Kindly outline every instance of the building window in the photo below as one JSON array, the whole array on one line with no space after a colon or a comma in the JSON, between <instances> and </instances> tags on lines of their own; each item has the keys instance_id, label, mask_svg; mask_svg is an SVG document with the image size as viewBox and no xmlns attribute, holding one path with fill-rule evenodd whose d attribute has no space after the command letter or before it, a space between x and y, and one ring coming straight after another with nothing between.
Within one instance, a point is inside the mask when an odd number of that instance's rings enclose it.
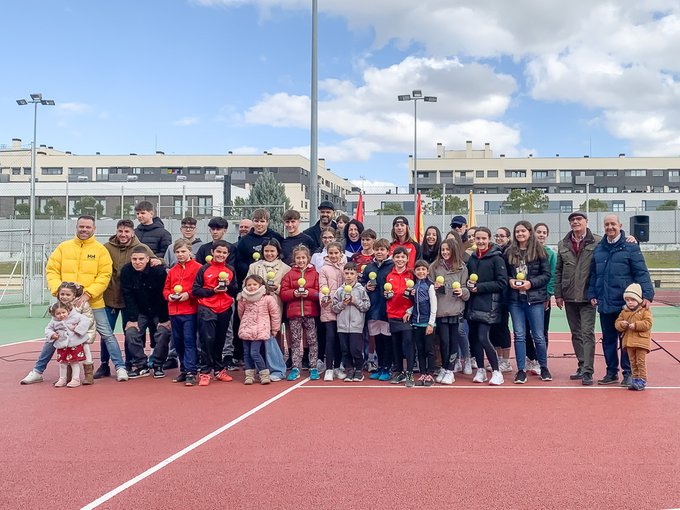
<instances>
[{"instance_id":1,"label":"building window","mask_svg":"<svg viewBox=\"0 0 680 510\"><path fill-rule=\"evenodd\" d=\"M248 171L249 174L254 175L260 175L264 172L263 168L249 168Z\"/></svg>"},{"instance_id":2,"label":"building window","mask_svg":"<svg viewBox=\"0 0 680 510\"><path fill-rule=\"evenodd\" d=\"M430 177L429 172L418 172L417 175L418 179L426 179Z\"/></svg>"},{"instance_id":3,"label":"building window","mask_svg":"<svg viewBox=\"0 0 680 510\"><path fill-rule=\"evenodd\" d=\"M41 170L42 175L62 175L63 173L63 168L61 167L42 167Z\"/></svg>"},{"instance_id":4,"label":"building window","mask_svg":"<svg viewBox=\"0 0 680 510\"><path fill-rule=\"evenodd\" d=\"M490 178L498 178L499 174L497 170L490 170L488 171L487 172L487 177Z\"/></svg>"},{"instance_id":5,"label":"building window","mask_svg":"<svg viewBox=\"0 0 680 510\"><path fill-rule=\"evenodd\" d=\"M30 175L32 174L32 170L31 167L24 167L23 170L24 175Z\"/></svg>"},{"instance_id":6,"label":"building window","mask_svg":"<svg viewBox=\"0 0 680 510\"><path fill-rule=\"evenodd\" d=\"M477 170L475 173L477 179L478 178L484 178L484 171Z\"/></svg>"},{"instance_id":7,"label":"building window","mask_svg":"<svg viewBox=\"0 0 680 510\"><path fill-rule=\"evenodd\" d=\"M14 168L13 166L12 171L12 175L20 175L21 171L21 168Z\"/></svg>"},{"instance_id":8,"label":"building window","mask_svg":"<svg viewBox=\"0 0 680 510\"><path fill-rule=\"evenodd\" d=\"M618 193L618 188L614 186L598 186L596 187L595 188L595 192L598 193Z\"/></svg>"},{"instance_id":9,"label":"building window","mask_svg":"<svg viewBox=\"0 0 680 510\"><path fill-rule=\"evenodd\" d=\"M201 168L189 168L188 171L189 175L200 175L201 173Z\"/></svg>"},{"instance_id":10,"label":"building window","mask_svg":"<svg viewBox=\"0 0 680 510\"><path fill-rule=\"evenodd\" d=\"M668 170L668 175L671 176L676 177L680 177L680 170Z\"/></svg>"},{"instance_id":11,"label":"building window","mask_svg":"<svg viewBox=\"0 0 680 510\"><path fill-rule=\"evenodd\" d=\"M525 178L526 176L526 170L506 170L505 173L505 177L508 178Z\"/></svg>"},{"instance_id":12,"label":"building window","mask_svg":"<svg viewBox=\"0 0 680 510\"><path fill-rule=\"evenodd\" d=\"M28 215L30 211L27 207L21 207L19 211L17 211L17 206L22 205L28 206L30 203L30 197L15 197L14 201L15 207L14 215L19 215L24 214Z\"/></svg>"},{"instance_id":13,"label":"building window","mask_svg":"<svg viewBox=\"0 0 680 510\"><path fill-rule=\"evenodd\" d=\"M216 175L217 173L217 169L215 168L205 168L205 174L208 175Z\"/></svg>"},{"instance_id":14,"label":"building window","mask_svg":"<svg viewBox=\"0 0 680 510\"><path fill-rule=\"evenodd\" d=\"M573 189L571 188L559 188L559 193L573 193Z\"/></svg>"},{"instance_id":15,"label":"building window","mask_svg":"<svg viewBox=\"0 0 680 510\"><path fill-rule=\"evenodd\" d=\"M178 197L177 196L173 197L173 215L181 217L183 216L183 202L182 197Z\"/></svg>"},{"instance_id":16,"label":"building window","mask_svg":"<svg viewBox=\"0 0 680 510\"><path fill-rule=\"evenodd\" d=\"M573 208L571 204L562 204L561 202L560 207L560 212L564 213L568 213L572 212Z\"/></svg>"},{"instance_id":17,"label":"building window","mask_svg":"<svg viewBox=\"0 0 680 510\"><path fill-rule=\"evenodd\" d=\"M598 177L604 177L605 173L603 170L599 170L595 172L595 176Z\"/></svg>"},{"instance_id":18,"label":"building window","mask_svg":"<svg viewBox=\"0 0 680 510\"><path fill-rule=\"evenodd\" d=\"M147 167L142 169L142 173L145 175L153 175L156 173L156 169Z\"/></svg>"},{"instance_id":19,"label":"building window","mask_svg":"<svg viewBox=\"0 0 680 510\"><path fill-rule=\"evenodd\" d=\"M625 201L612 201L611 206L612 204L612 211L615 212L625 212Z\"/></svg>"},{"instance_id":20,"label":"building window","mask_svg":"<svg viewBox=\"0 0 680 510\"><path fill-rule=\"evenodd\" d=\"M662 170L652 170L652 176L657 177L663 177L664 175L664 171Z\"/></svg>"},{"instance_id":21,"label":"building window","mask_svg":"<svg viewBox=\"0 0 680 510\"><path fill-rule=\"evenodd\" d=\"M199 196L196 201L198 206L197 211L198 215L205 216L212 215L213 205L213 200L212 196Z\"/></svg>"},{"instance_id":22,"label":"building window","mask_svg":"<svg viewBox=\"0 0 680 510\"><path fill-rule=\"evenodd\" d=\"M96 176L97 180L108 180L109 172L109 168L96 168Z\"/></svg>"},{"instance_id":23,"label":"building window","mask_svg":"<svg viewBox=\"0 0 680 510\"><path fill-rule=\"evenodd\" d=\"M551 178L551 172L546 170L539 170L537 171L533 171L532 174L532 178L535 180L545 180Z\"/></svg>"},{"instance_id":24,"label":"building window","mask_svg":"<svg viewBox=\"0 0 680 510\"><path fill-rule=\"evenodd\" d=\"M645 177L646 175L646 170L626 170L625 172L625 176L628 177Z\"/></svg>"},{"instance_id":25,"label":"building window","mask_svg":"<svg viewBox=\"0 0 680 510\"><path fill-rule=\"evenodd\" d=\"M618 177L618 171L616 170L607 170L606 172L606 176L609 177Z\"/></svg>"}]
</instances>

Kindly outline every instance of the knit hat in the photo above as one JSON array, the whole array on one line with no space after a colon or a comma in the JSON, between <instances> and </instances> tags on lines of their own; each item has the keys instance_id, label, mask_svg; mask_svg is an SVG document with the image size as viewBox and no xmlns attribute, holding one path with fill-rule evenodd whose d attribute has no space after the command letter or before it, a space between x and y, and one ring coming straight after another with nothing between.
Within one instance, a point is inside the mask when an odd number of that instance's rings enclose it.
<instances>
[{"instance_id":1,"label":"knit hat","mask_svg":"<svg viewBox=\"0 0 680 510\"><path fill-rule=\"evenodd\" d=\"M635 300L639 303L642 303L643 299L642 294L642 290L640 284L634 283L628 286L625 290L623 296L625 298L631 298Z\"/></svg>"},{"instance_id":2,"label":"knit hat","mask_svg":"<svg viewBox=\"0 0 680 510\"><path fill-rule=\"evenodd\" d=\"M409 224L409 223L408 219L404 216L398 216L394 218L393 223L393 227L396 223L401 222L408 226Z\"/></svg>"}]
</instances>

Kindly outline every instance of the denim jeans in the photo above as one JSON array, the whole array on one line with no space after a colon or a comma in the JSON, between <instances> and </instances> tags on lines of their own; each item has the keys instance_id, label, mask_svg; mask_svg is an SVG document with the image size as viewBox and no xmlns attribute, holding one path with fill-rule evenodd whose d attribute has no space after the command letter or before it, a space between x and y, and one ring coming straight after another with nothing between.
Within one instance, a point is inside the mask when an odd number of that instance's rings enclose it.
<instances>
[{"instance_id":1,"label":"denim jeans","mask_svg":"<svg viewBox=\"0 0 680 510\"><path fill-rule=\"evenodd\" d=\"M244 343L244 363L246 370L250 370L254 369L259 372L267 367L260 353L264 340L246 340Z\"/></svg>"},{"instance_id":2,"label":"denim jeans","mask_svg":"<svg viewBox=\"0 0 680 510\"><path fill-rule=\"evenodd\" d=\"M105 309L106 313L110 326L112 333L115 329L115 327L119 314L122 318L123 326L127 321L127 315L125 309L119 309L113 308L106 306ZM108 364L110 357L109 352L107 348L103 337L100 337L101 341L100 359L102 364ZM126 358L128 354L126 351Z\"/></svg>"},{"instance_id":3,"label":"denim jeans","mask_svg":"<svg viewBox=\"0 0 680 510\"><path fill-rule=\"evenodd\" d=\"M280 375L283 378L286 374L286 364L281 350L275 337L270 337L265 343L265 352L266 364L272 374Z\"/></svg>"},{"instance_id":4,"label":"denim jeans","mask_svg":"<svg viewBox=\"0 0 680 510\"><path fill-rule=\"evenodd\" d=\"M618 312L611 314L600 313L600 323L602 334L602 344L607 370L607 375L618 376L619 364L619 356L618 352L621 346L621 336L615 327L615 322L618 316ZM631 376L631 367L628 353L626 349L621 349L621 354L620 365L624 376Z\"/></svg>"},{"instance_id":5,"label":"denim jeans","mask_svg":"<svg viewBox=\"0 0 680 510\"><path fill-rule=\"evenodd\" d=\"M531 304L521 301L514 303L509 303L508 308L511 316L515 343L515 352L518 370L525 370L526 366L526 324L528 322L534 341L536 352L536 357L541 367L543 368L547 367L547 355L544 331L544 306L543 302Z\"/></svg>"},{"instance_id":6,"label":"denim jeans","mask_svg":"<svg viewBox=\"0 0 680 510\"><path fill-rule=\"evenodd\" d=\"M196 321L196 314L187 314L185 315L174 315L170 317L172 328L172 336L177 354L180 364L180 372L185 373L196 374L197 370Z\"/></svg>"}]
</instances>

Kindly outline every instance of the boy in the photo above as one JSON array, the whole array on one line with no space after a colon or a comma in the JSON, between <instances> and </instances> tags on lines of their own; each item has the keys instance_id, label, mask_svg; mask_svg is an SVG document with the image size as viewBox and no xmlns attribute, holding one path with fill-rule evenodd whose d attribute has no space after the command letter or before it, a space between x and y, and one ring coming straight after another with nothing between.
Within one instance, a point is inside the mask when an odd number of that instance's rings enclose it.
<instances>
[{"instance_id":1,"label":"boy","mask_svg":"<svg viewBox=\"0 0 680 510\"><path fill-rule=\"evenodd\" d=\"M141 201L135 207L135 213L139 224L135 229L135 233L140 242L148 246L158 258L163 259L168 248L171 244L172 240L171 234L164 228L164 224L158 217L154 215L154 207L149 201Z\"/></svg>"},{"instance_id":2,"label":"boy","mask_svg":"<svg viewBox=\"0 0 680 510\"><path fill-rule=\"evenodd\" d=\"M226 338L227 329L232 315L233 296L238 292L233 269L226 264L229 252L227 241L219 240L213 243L211 262L203 266L197 273L193 284L192 293L198 300L197 318L198 324L199 386L209 386L212 372L216 379L227 383L233 379L228 374L222 360L222 354Z\"/></svg>"},{"instance_id":3,"label":"boy","mask_svg":"<svg viewBox=\"0 0 680 510\"><path fill-rule=\"evenodd\" d=\"M379 369L371 375L371 379L377 379L383 381L388 381L391 375L392 351L389 325L387 321L386 302L383 290L387 275L391 272L394 264L389 257L390 242L386 239L380 239L374 242L374 260L364 268L360 281L365 285L371 304L367 315L369 339L369 360L372 354L374 361L376 352L371 353L370 345L374 345L374 351L377 351L377 360L379 364ZM372 281L368 275L375 273L376 278Z\"/></svg>"},{"instance_id":4,"label":"boy","mask_svg":"<svg viewBox=\"0 0 680 510\"><path fill-rule=\"evenodd\" d=\"M250 265L254 260L253 255L256 251L261 256L262 245L266 241L273 238L282 244L283 239L279 233L274 231L269 228L270 213L265 209L257 209L252 213L253 229L240 239L236 247L236 276L239 282L243 282L248 272ZM233 329L237 330L236 324Z\"/></svg>"},{"instance_id":5,"label":"boy","mask_svg":"<svg viewBox=\"0 0 680 510\"><path fill-rule=\"evenodd\" d=\"M124 326L126 351L131 359L127 360L131 367L128 376L132 379L150 375L147 357L144 350L145 329L153 324L155 331L154 335L155 345L152 357L153 374L156 379L166 376L162 368L167 356L170 337L170 324L167 303L162 295L167 273L163 266L151 266L146 246L140 245L132 249L130 263L125 265L121 271L120 282L125 305L127 320Z\"/></svg>"},{"instance_id":6,"label":"boy","mask_svg":"<svg viewBox=\"0 0 680 510\"><path fill-rule=\"evenodd\" d=\"M300 244L307 246L312 254L316 246L314 240L306 234L300 231L300 212L291 209L285 212L283 216L284 225L288 236L281 242L282 254L281 259L290 266L294 265L292 258L293 249Z\"/></svg>"},{"instance_id":7,"label":"boy","mask_svg":"<svg viewBox=\"0 0 680 510\"><path fill-rule=\"evenodd\" d=\"M625 306L619 315L615 323L615 327L622 335L622 348L627 349L632 371L632 379L629 390L641 391L646 388L647 375L646 364L646 356L651 347L652 314L650 309L642 306L643 300L641 285L634 283L626 288L624 294Z\"/></svg>"},{"instance_id":8,"label":"boy","mask_svg":"<svg viewBox=\"0 0 680 510\"><path fill-rule=\"evenodd\" d=\"M377 235L375 231L369 228L364 230L361 234L361 240L362 250L352 256L352 260L357 266L361 274L362 267L373 262L374 254L374 244L377 238Z\"/></svg>"},{"instance_id":9,"label":"boy","mask_svg":"<svg viewBox=\"0 0 680 510\"><path fill-rule=\"evenodd\" d=\"M202 245L202 240L196 236L196 232L197 220L192 217L186 217L181 220L180 231L182 237L180 238L188 241L190 248L195 258ZM174 244L172 249L167 249L164 259L166 268L171 269L177 262L174 250Z\"/></svg>"},{"instance_id":10,"label":"boy","mask_svg":"<svg viewBox=\"0 0 680 510\"><path fill-rule=\"evenodd\" d=\"M337 329L341 347L343 364L347 373L346 382L360 382L364 380L362 369L364 361L363 356L363 332L366 313L369 309L371 304L368 295L362 285L357 282L357 267L355 263L349 262L343 266L344 285L338 288L333 298L332 309L337 315ZM325 373L324 381L332 380L333 372L332 368ZM351 288L349 293L347 288Z\"/></svg>"},{"instance_id":11,"label":"boy","mask_svg":"<svg viewBox=\"0 0 680 510\"><path fill-rule=\"evenodd\" d=\"M213 217L208 221L208 226L212 240L209 242L202 245L195 254L195 260L201 264L206 264L206 256L210 255L215 241L223 240L228 230L229 223L224 217ZM236 252L234 245L228 242L227 244L229 251L229 256L227 260L227 264L233 267L235 262Z\"/></svg>"}]
</instances>

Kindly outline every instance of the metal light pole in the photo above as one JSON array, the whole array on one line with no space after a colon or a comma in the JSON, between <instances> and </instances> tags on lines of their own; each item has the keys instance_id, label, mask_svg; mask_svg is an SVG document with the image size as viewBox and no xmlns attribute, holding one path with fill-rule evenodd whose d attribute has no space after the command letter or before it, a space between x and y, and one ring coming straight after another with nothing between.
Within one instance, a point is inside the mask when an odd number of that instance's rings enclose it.
<instances>
[{"instance_id":1,"label":"metal light pole","mask_svg":"<svg viewBox=\"0 0 680 510\"><path fill-rule=\"evenodd\" d=\"M312 44L311 67L311 93L310 146L310 181L309 192L310 196L309 219L310 226L314 225L318 218L319 191L318 180L318 53L318 0L312 0Z\"/></svg>"},{"instance_id":2,"label":"metal light pole","mask_svg":"<svg viewBox=\"0 0 680 510\"><path fill-rule=\"evenodd\" d=\"M418 189L417 162L417 103L420 99L426 102L437 102L437 96L423 96L422 90L413 90L411 94L402 95L398 95L398 101L413 101L414 105L414 140L413 163L414 175L413 173L414 193L414 214L416 214L415 209L417 201Z\"/></svg>"},{"instance_id":3,"label":"metal light pole","mask_svg":"<svg viewBox=\"0 0 680 510\"><path fill-rule=\"evenodd\" d=\"M22 99L15 100L19 106L23 106L32 103L34 106L34 113L33 134L31 158L30 195L30 213L29 220L30 224L29 241L29 303L29 317L32 317L33 293L33 283L35 275L35 256L34 252L35 246L35 187L36 161L37 118L38 104L49 106L55 106L55 101L42 98L42 93L31 93L30 100Z\"/></svg>"}]
</instances>

